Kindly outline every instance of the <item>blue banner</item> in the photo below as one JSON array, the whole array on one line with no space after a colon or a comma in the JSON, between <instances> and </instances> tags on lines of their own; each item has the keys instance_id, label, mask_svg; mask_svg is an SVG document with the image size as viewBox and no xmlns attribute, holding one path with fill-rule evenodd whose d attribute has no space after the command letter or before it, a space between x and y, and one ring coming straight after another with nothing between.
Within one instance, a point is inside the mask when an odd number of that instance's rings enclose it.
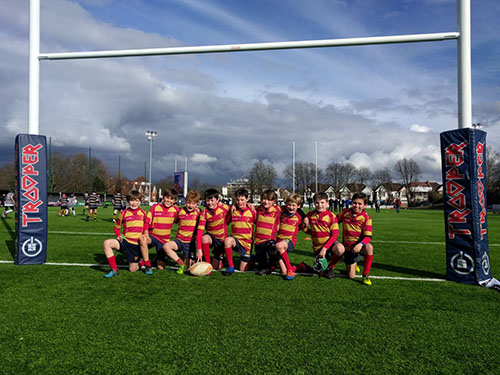
<instances>
[{"instance_id":1,"label":"blue banner","mask_svg":"<svg viewBox=\"0 0 500 375\"><path fill-rule=\"evenodd\" d=\"M20 134L16 138L16 169L17 185L16 189L17 217L16 225L17 235L17 245L15 261L15 265L24 265L43 264L46 260L47 238L47 205L48 201L47 186L47 152L45 136Z\"/></svg>"},{"instance_id":2,"label":"blue banner","mask_svg":"<svg viewBox=\"0 0 500 375\"><path fill-rule=\"evenodd\" d=\"M491 281L486 208L486 132L470 128L441 132L441 145L443 184L443 193L446 240L447 279L463 283L484 285Z\"/></svg>"}]
</instances>

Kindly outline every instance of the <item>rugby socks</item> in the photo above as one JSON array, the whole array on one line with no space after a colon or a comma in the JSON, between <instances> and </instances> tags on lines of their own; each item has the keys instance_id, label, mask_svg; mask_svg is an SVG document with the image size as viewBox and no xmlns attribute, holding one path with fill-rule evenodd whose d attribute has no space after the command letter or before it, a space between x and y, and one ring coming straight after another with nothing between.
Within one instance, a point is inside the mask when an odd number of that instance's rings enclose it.
<instances>
[{"instance_id":1,"label":"rugby socks","mask_svg":"<svg viewBox=\"0 0 500 375\"><path fill-rule=\"evenodd\" d=\"M289 260L288 254L285 250L282 254L280 254L284 262L287 269L287 270L291 270L292 268L292 267Z\"/></svg>"},{"instance_id":2,"label":"rugby socks","mask_svg":"<svg viewBox=\"0 0 500 375\"><path fill-rule=\"evenodd\" d=\"M343 256L336 255L338 254L333 254L332 258L329 264L328 269L334 269L337 264L342 257Z\"/></svg>"},{"instance_id":3,"label":"rugby socks","mask_svg":"<svg viewBox=\"0 0 500 375\"><path fill-rule=\"evenodd\" d=\"M373 255L364 255L364 265L363 276L365 276L369 274L373 259Z\"/></svg>"},{"instance_id":4,"label":"rugby socks","mask_svg":"<svg viewBox=\"0 0 500 375\"><path fill-rule=\"evenodd\" d=\"M151 267L151 263L150 260L146 260L145 259L144 264L146 267Z\"/></svg>"},{"instance_id":5,"label":"rugby socks","mask_svg":"<svg viewBox=\"0 0 500 375\"><path fill-rule=\"evenodd\" d=\"M202 243L202 247L203 255L205 262L211 263L210 262L210 244L208 243Z\"/></svg>"},{"instance_id":6,"label":"rugby socks","mask_svg":"<svg viewBox=\"0 0 500 375\"><path fill-rule=\"evenodd\" d=\"M175 262L181 266L184 266L185 265L184 261L180 258L178 258Z\"/></svg>"},{"instance_id":7,"label":"rugby socks","mask_svg":"<svg viewBox=\"0 0 500 375\"><path fill-rule=\"evenodd\" d=\"M231 247L225 247L225 251L227 259L228 266L234 268L233 258L232 254L233 248Z\"/></svg>"},{"instance_id":8,"label":"rugby socks","mask_svg":"<svg viewBox=\"0 0 500 375\"><path fill-rule=\"evenodd\" d=\"M108 262L110 266L113 270L118 270L118 269L117 265L116 260L114 255L108 258L107 259Z\"/></svg>"}]
</instances>

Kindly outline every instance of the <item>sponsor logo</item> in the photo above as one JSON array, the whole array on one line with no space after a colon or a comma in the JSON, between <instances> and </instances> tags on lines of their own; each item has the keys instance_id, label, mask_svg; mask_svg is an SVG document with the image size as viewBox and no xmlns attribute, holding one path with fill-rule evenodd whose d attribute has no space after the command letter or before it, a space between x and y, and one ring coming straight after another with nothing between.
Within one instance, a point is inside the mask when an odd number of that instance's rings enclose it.
<instances>
[{"instance_id":1,"label":"sponsor logo","mask_svg":"<svg viewBox=\"0 0 500 375\"><path fill-rule=\"evenodd\" d=\"M474 262L472 257L462 251L454 255L451 259L450 263L451 267L457 274L464 275L468 275L474 271Z\"/></svg>"},{"instance_id":2,"label":"sponsor logo","mask_svg":"<svg viewBox=\"0 0 500 375\"><path fill-rule=\"evenodd\" d=\"M36 167L39 162L39 150L43 147L42 144L32 145L30 144L23 147L21 151L21 197L25 197L26 201L22 206L22 211L21 223L23 228L27 227L32 223L39 223L43 221L41 217L38 216L39 208L43 203L39 198L40 190L38 186L37 176L39 175L39 169Z\"/></svg>"},{"instance_id":3,"label":"sponsor logo","mask_svg":"<svg viewBox=\"0 0 500 375\"><path fill-rule=\"evenodd\" d=\"M22 252L28 257L35 257L41 253L43 249L43 245L42 245L41 241L33 237L30 237L30 238L24 241L22 245Z\"/></svg>"}]
</instances>

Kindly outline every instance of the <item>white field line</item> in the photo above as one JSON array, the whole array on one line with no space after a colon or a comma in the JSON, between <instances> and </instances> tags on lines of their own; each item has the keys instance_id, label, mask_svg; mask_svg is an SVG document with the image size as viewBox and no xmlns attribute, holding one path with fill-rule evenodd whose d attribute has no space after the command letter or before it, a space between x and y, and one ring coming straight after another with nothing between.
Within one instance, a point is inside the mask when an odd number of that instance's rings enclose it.
<instances>
[{"instance_id":1,"label":"white field line","mask_svg":"<svg viewBox=\"0 0 500 375\"><path fill-rule=\"evenodd\" d=\"M370 276L370 278L375 279L387 280L410 281L436 282L441 282L446 281L445 279L429 278L420 278L402 277L380 276ZM56 266L62 266L85 267L109 267L109 264L97 264L75 263L63 263L47 262L43 265ZM11 261L0 260L0 264L12 264L15 262ZM315 276L310 274L297 273L296 275L301 276ZM119 268L128 268L128 265L118 265ZM176 267L165 267L166 269L175 270L178 268ZM342 278L346 278L346 275L336 275L336 277ZM361 275L357 275L356 278L361 278ZM240 272L242 271L235 270L235 272ZM212 272L220 272L215 270ZM278 275L280 273L272 273ZM255 272L254 270L249 272Z\"/></svg>"}]
</instances>

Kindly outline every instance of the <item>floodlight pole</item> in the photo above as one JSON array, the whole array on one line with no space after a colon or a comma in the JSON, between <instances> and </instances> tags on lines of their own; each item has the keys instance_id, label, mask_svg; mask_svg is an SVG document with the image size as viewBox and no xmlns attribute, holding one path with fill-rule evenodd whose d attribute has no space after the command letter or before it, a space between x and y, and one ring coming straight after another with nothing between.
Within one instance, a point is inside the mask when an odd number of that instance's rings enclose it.
<instances>
[{"instance_id":1,"label":"floodlight pole","mask_svg":"<svg viewBox=\"0 0 500 375\"><path fill-rule=\"evenodd\" d=\"M296 187L296 183L295 164L295 141L293 141L292 144L292 191L295 195Z\"/></svg>"},{"instance_id":2,"label":"floodlight pole","mask_svg":"<svg viewBox=\"0 0 500 375\"><path fill-rule=\"evenodd\" d=\"M316 140L315 142L315 192L317 195L318 191L318 144Z\"/></svg>"},{"instance_id":3,"label":"floodlight pole","mask_svg":"<svg viewBox=\"0 0 500 375\"><path fill-rule=\"evenodd\" d=\"M148 199L148 203L150 206L151 202L151 198L152 178L152 144L154 140L154 139L157 135L156 131L147 130L145 134L150 144L149 151L149 180Z\"/></svg>"}]
</instances>

